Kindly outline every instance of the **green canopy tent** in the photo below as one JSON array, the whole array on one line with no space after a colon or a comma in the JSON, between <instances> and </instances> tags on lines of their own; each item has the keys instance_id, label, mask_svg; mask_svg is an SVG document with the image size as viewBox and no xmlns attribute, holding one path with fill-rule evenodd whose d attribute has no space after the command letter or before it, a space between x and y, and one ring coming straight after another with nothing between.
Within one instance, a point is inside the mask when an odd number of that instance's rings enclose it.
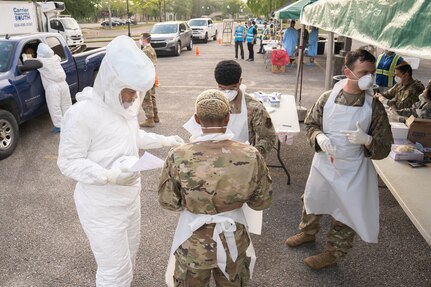
<instances>
[{"instance_id":1,"label":"green canopy tent","mask_svg":"<svg viewBox=\"0 0 431 287\"><path fill-rule=\"evenodd\" d=\"M302 23L314 26L376 46L386 49L390 49L397 53L410 56L427 59L431 59L431 5L429 0L321 0L305 7L300 19Z\"/></svg>"},{"instance_id":2,"label":"green canopy tent","mask_svg":"<svg viewBox=\"0 0 431 287\"><path fill-rule=\"evenodd\" d=\"M429 37L431 30L430 22L431 12L431 6L428 0L320 0L319 2L306 6L303 11L300 18L302 23L322 28L328 31L328 46L331 50L327 52L327 63L331 63L333 55L333 37L335 33L377 46L385 49L389 49L397 53L420 58L431 59L431 38ZM332 65L326 65L326 71L325 88L330 89L332 81Z\"/></svg>"},{"instance_id":3,"label":"green canopy tent","mask_svg":"<svg viewBox=\"0 0 431 287\"><path fill-rule=\"evenodd\" d=\"M274 16L277 20L294 19L299 19L300 17L301 12L305 6L309 4L318 1L316 0L299 0L281 9L275 11Z\"/></svg>"},{"instance_id":4,"label":"green canopy tent","mask_svg":"<svg viewBox=\"0 0 431 287\"><path fill-rule=\"evenodd\" d=\"M306 108L301 107L302 85L303 68L304 46L303 48L305 24L304 26L302 22L301 27L299 49L297 71L297 78L295 90L295 99L297 103L297 108L300 121L304 120L305 116ZM318 0L299 0L275 12L275 17L277 20L294 19L300 19L301 14L305 6L306 6L317 1ZM299 93L299 102L298 99L298 91Z\"/></svg>"}]
</instances>

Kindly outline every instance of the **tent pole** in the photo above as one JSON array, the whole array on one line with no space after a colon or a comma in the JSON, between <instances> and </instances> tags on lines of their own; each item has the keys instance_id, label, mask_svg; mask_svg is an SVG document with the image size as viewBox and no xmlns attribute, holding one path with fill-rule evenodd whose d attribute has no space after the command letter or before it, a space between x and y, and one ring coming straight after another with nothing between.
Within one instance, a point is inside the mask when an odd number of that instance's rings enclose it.
<instances>
[{"instance_id":1,"label":"tent pole","mask_svg":"<svg viewBox=\"0 0 431 287\"><path fill-rule=\"evenodd\" d=\"M332 85L333 63L334 51L334 35L333 31L328 33L327 52L326 68L325 79L325 90L327 90L331 89Z\"/></svg>"},{"instance_id":2,"label":"tent pole","mask_svg":"<svg viewBox=\"0 0 431 287\"><path fill-rule=\"evenodd\" d=\"M298 53L297 62L297 69L296 80L295 91L294 98L295 96L295 101L298 107L300 104L300 102L298 102L298 97L299 79L302 67L303 61L303 57L304 33L305 25L301 25L300 37L300 41L298 49L299 55Z\"/></svg>"}]
</instances>

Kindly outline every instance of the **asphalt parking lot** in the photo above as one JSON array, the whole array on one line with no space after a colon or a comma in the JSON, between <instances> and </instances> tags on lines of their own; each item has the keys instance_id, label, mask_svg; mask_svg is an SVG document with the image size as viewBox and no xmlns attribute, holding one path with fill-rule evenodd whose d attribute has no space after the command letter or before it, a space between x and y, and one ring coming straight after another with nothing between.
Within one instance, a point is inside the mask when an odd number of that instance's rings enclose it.
<instances>
[{"instance_id":1,"label":"asphalt parking lot","mask_svg":"<svg viewBox=\"0 0 431 287\"><path fill-rule=\"evenodd\" d=\"M0 287L41 286L94 286L96 265L87 240L78 220L73 200L74 182L61 174L56 164L59 135L50 133L52 125L48 113L20 126L20 141L14 155L0 162ZM324 218L317 242L298 249L289 249L284 244L286 237L296 233L302 207L300 199L306 182L313 152L306 142L304 127L301 125L301 133L294 140L293 145L282 145L282 158L287 164L292 176L291 186L286 185L286 177L280 169L271 169L274 199L271 207L264 212L263 235L252 237L258 258L251 285L256 287L267 286L275 287L294 286L431 286L431 248L416 229L387 188L380 188L380 227L379 244L367 244L356 238L354 247L345 259L335 267L316 272L309 269L301 262L305 257L316 254L324 248L324 236L329 226L329 217ZM180 57L159 57L157 69L161 86L156 90L161 122L154 128L146 130L166 135L178 134L184 139L189 138L182 126L194 112L194 100L201 91L215 87L213 70L217 62L224 59L234 59L233 46L221 46L214 40L206 44L198 44L200 56L184 49ZM176 224L177 214L160 209L157 202L158 171L142 172L142 224L141 246L138 254L133 286L152 287L164 286L164 274L171 242ZM243 69L243 81L249 92L260 91L276 91L286 94L293 94L295 86L295 71L292 67L282 74L274 74L265 68L261 54L256 56L256 62L239 61ZM317 67L305 67L302 105L309 108L323 91L325 60L319 56ZM430 61L423 61L413 76L426 83L431 78ZM149 151L162 158L166 156L168 148ZM276 163L275 151L268 157L268 163Z\"/></svg>"}]
</instances>

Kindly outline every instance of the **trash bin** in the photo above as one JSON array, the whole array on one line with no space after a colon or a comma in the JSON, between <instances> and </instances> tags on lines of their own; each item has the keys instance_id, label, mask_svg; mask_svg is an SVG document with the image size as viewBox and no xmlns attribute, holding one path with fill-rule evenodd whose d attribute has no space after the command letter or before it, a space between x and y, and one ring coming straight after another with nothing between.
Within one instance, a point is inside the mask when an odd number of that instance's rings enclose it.
<instances>
[{"instance_id":1,"label":"trash bin","mask_svg":"<svg viewBox=\"0 0 431 287\"><path fill-rule=\"evenodd\" d=\"M317 55L323 55L324 53L326 40L319 40L318 43Z\"/></svg>"},{"instance_id":2,"label":"trash bin","mask_svg":"<svg viewBox=\"0 0 431 287\"><path fill-rule=\"evenodd\" d=\"M344 42L335 42L334 45L334 54L340 54L340 52L344 47Z\"/></svg>"}]
</instances>

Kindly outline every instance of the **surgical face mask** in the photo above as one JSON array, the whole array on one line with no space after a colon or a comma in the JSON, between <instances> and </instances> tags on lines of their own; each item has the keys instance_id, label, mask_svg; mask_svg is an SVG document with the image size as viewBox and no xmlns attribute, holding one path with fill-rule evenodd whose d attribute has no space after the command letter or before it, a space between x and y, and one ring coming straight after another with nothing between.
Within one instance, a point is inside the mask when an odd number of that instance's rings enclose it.
<instances>
[{"instance_id":1,"label":"surgical face mask","mask_svg":"<svg viewBox=\"0 0 431 287\"><path fill-rule=\"evenodd\" d=\"M402 81L402 79L400 77L396 76L395 75L395 79L396 83L401 83Z\"/></svg>"},{"instance_id":2,"label":"surgical face mask","mask_svg":"<svg viewBox=\"0 0 431 287\"><path fill-rule=\"evenodd\" d=\"M126 102L122 103L122 104L126 111L129 116L134 117L138 115L140 106L140 100L139 102L136 98L134 101L130 103Z\"/></svg>"},{"instance_id":3,"label":"surgical face mask","mask_svg":"<svg viewBox=\"0 0 431 287\"><path fill-rule=\"evenodd\" d=\"M135 102L123 102L122 104L124 108L125 109L126 109L130 108L133 104Z\"/></svg>"},{"instance_id":4,"label":"surgical face mask","mask_svg":"<svg viewBox=\"0 0 431 287\"><path fill-rule=\"evenodd\" d=\"M228 99L229 101L233 101L236 97L238 94L238 90L224 90L222 91Z\"/></svg>"},{"instance_id":5,"label":"surgical face mask","mask_svg":"<svg viewBox=\"0 0 431 287\"><path fill-rule=\"evenodd\" d=\"M419 101L424 102L426 101L423 95L424 94L420 94L418 98L419 98Z\"/></svg>"},{"instance_id":6,"label":"surgical face mask","mask_svg":"<svg viewBox=\"0 0 431 287\"><path fill-rule=\"evenodd\" d=\"M139 42L140 46L144 46L144 44L142 40L143 39L139 39Z\"/></svg>"},{"instance_id":7,"label":"surgical face mask","mask_svg":"<svg viewBox=\"0 0 431 287\"><path fill-rule=\"evenodd\" d=\"M351 70L348 68L351 72L358 80L358 85L359 89L364 90L364 91L368 90L373 86L374 82L374 75L372 74L367 74L363 76L360 78Z\"/></svg>"}]
</instances>

